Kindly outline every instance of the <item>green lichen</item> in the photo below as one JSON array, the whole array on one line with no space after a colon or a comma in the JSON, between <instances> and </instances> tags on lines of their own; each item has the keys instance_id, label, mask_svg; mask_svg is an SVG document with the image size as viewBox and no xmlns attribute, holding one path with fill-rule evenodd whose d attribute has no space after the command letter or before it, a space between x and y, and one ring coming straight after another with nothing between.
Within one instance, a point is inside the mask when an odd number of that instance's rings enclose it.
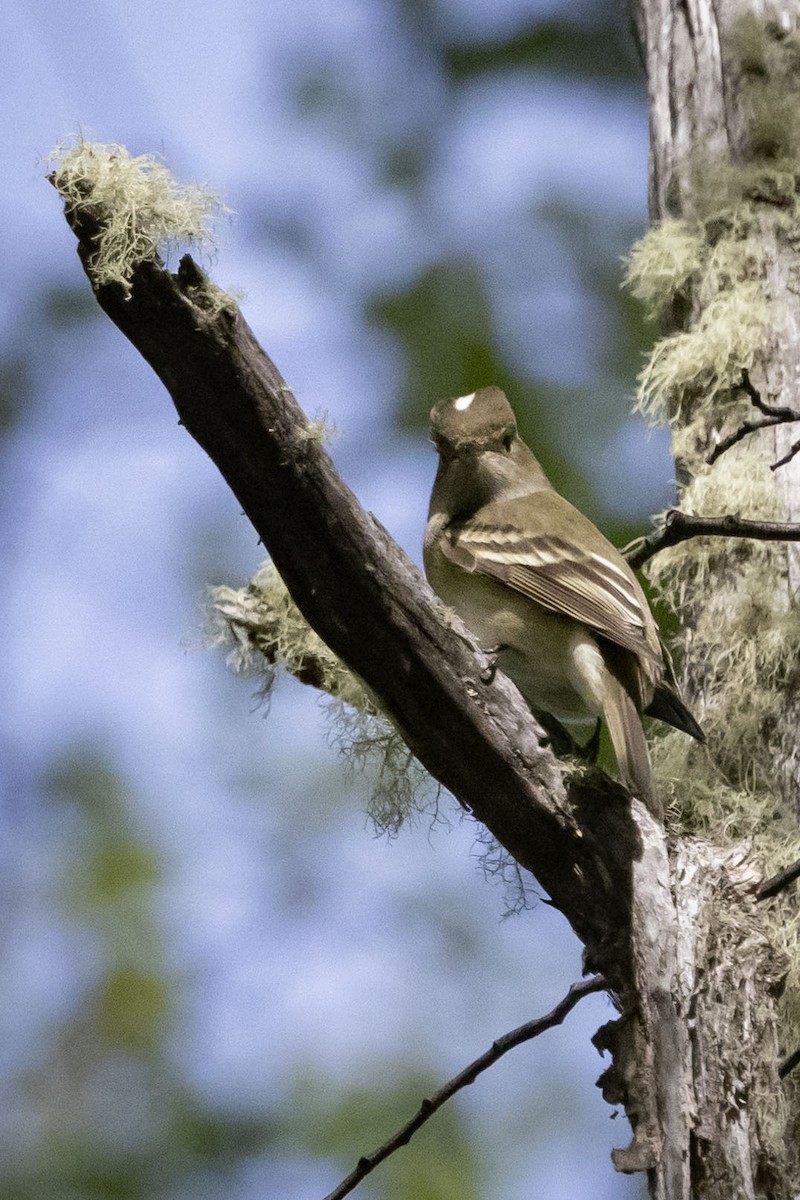
<instances>
[{"instance_id":1,"label":"green lichen","mask_svg":"<svg viewBox=\"0 0 800 1200\"><path fill-rule=\"evenodd\" d=\"M743 73L761 78L768 76L768 63L770 58L771 44L766 26L753 12L746 12L732 25L725 41L724 48L728 55Z\"/></svg>"},{"instance_id":2,"label":"green lichen","mask_svg":"<svg viewBox=\"0 0 800 1200\"><path fill-rule=\"evenodd\" d=\"M378 705L364 685L327 646L308 624L293 600L273 563L267 559L249 584L240 589L223 586L211 588L208 635L212 643L228 648L227 664L235 673L261 677L264 688L271 689L277 674L283 671L370 715L378 714Z\"/></svg>"},{"instance_id":3,"label":"green lichen","mask_svg":"<svg viewBox=\"0 0 800 1200\"><path fill-rule=\"evenodd\" d=\"M50 156L51 178L71 214L91 208L100 220L101 230L89 268L94 286L117 283L129 294L132 274L141 263L159 260L161 256L181 245L210 246L212 218L225 210L217 196L207 187L182 184L152 155L132 156L125 147L114 144L97 144L78 138L74 142L56 148Z\"/></svg>"},{"instance_id":4,"label":"green lichen","mask_svg":"<svg viewBox=\"0 0 800 1200\"><path fill-rule=\"evenodd\" d=\"M705 241L702 230L697 223L675 219L667 219L654 226L648 235L635 244L625 262L624 284L643 305L652 319L660 320L677 298L687 293L690 284L701 272L705 249Z\"/></svg>"},{"instance_id":5,"label":"green lichen","mask_svg":"<svg viewBox=\"0 0 800 1200\"><path fill-rule=\"evenodd\" d=\"M637 408L654 423L685 421L688 408L699 406L709 409L716 406L717 397L739 385L743 371L750 371L763 344L770 315L759 283L749 280L721 291L706 306L697 324L691 330L674 334L659 341L639 379Z\"/></svg>"},{"instance_id":6,"label":"green lichen","mask_svg":"<svg viewBox=\"0 0 800 1200\"><path fill-rule=\"evenodd\" d=\"M210 590L207 635L209 642L227 649L227 663L232 671L257 679L262 697L267 696L280 674L289 674L317 688L330 699L326 707L330 740L339 749L350 770L364 770L373 780L368 813L378 831L394 835L405 822L423 813L436 814L438 787L414 756L370 689L349 670L307 623L273 564L267 559L250 583L239 590L224 585Z\"/></svg>"},{"instance_id":7,"label":"green lichen","mask_svg":"<svg viewBox=\"0 0 800 1200\"><path fill-rule=\"evenodd\" d=\"M752 11L742 14L731 26L724 39L722 48L730 66L740 77L738 101L745 120L750 159L771 161L795 158L800 150L800 131L797 124L798 106L800 102L800 82L798 78L798 48L796 35L789 34L778 25L764 22Z\"/></svg>"}]
</instances>

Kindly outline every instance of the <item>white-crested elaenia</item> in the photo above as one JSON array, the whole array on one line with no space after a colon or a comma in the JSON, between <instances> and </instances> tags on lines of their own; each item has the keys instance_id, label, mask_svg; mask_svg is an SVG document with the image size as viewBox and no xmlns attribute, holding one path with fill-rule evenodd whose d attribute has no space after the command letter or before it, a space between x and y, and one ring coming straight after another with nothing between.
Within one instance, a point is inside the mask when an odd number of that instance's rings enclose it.
<instances>
[{"instance_id":1,"label":"white-crested elaenia","mask_svg":"<svg viewBox=\"0 0 800 1200\"><path fill-rule=\"evenodd\" d=\"M518 434L514 413L502 390L486 386L467 396L440 402L431 410L432 438L441 458L432 494L424 545L425 570L431 585L445 603L454 608L515 684L560 747L571 742L569 730L605 719L623 783L660 816L640 714L646 712L703 741L702 731L678 694L671 665L642 588L624 558L587 518L554 490L535 457Z\"/></svg>"}]
</instances>

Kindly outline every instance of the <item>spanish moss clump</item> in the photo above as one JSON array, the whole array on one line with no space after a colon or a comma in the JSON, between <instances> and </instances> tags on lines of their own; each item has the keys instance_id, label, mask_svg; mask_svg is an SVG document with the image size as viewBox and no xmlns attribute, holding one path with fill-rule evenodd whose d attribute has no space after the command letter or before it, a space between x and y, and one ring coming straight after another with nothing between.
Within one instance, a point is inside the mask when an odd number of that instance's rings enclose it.
<instances>
[{"instance_id":1,"label":"spanish moss clump","mask_svg":"<svg viewBox=\"0 0 800 1200\"><path fill-rule=\"evenodd\" d=\"M230 669L259 680L261 696L267 697L280 673L287 673L329 696L330 741L340 749L349 768L372 773L374 781L368 813L379 832L394 834L410 817L434 810L438 787L411 752L397 729L366 685L342 663L306 622L273 564L267 559L248 586L239 589L223 586L211 589L208 634L210 642L228 649L227 660Z\"/></svg>"},{"instance_id":2,"label":"spanish moss clump","mask_svg":"<svg viewBox=\"0 0 800 1200\"><path fill-rule=\"evenodd\" d=\"M370 796L366 813L378 833L394 837L403 825L425 815L434 823L445 821L438 809L439 785L416 758L395 726L385 715L360 710L334 699L326 708L330 722L329 740L340 752L349 773L362 772L370 778Z\"/></svg>"},{"instance_id":3,"label":"spanish moss clump","mask_svg":"<svg viewBox=\"0 0 800 1200\"><path fill-rule=\"evenodd\" d=\"M230 668L238 673L261 677L265 692L271 688L277 674L282 670L371 715L378 713L378 707L363 684L333 653L308 624L297 607L272 562L267 560L247 586L241 589L222 586L211 589L209 632L212 643L229 646L227 661Z\"/></svg>"},{"instance_id":4,"label":"spanish moss clump","mask_svg":"<svg viewBox=\"0 0 800 1200\"><path fill-rule=\"evenodd\" d=\"M635 246L628 260L626 282L654 320L668 325L675 314L683 315L682 327L660 339L640 376L637 406L652 422L685 423L716 411L720 402L728 403L741 382L743 371L750 371L765 340L770 314L762 283L763 253L754 214L740 195L737 205L703 221L699 218L661 221Z\"/></svg>"},{"instance_id":5,"label":"spanish moss clump","mask_svg":"<svg viewBox=\"0 0 800 1200\"><path fill-rule=\"evenodd\" d=\"M331 419L327 413L323 412L308 420L304 436L310 441L316 441L323 445L328 445L338 437L339 433L338 427Z\"/></svg>"},{"instance_id":6,"label":"spanish moss clump","mask_svg":"<svg viewBox=\"0 0 800 1200\"><path fill-rule=\"evenodd\" d=\"M92 143L80 138L72 143L58 147L51 154L52 181L65 201L68 215L91 209L102 227L89 267L94 286L119 283L129 296L132 274L138 266L147 261L159 261L160 257L179 246L192 245L207 247L211 245L211 224L215 216L226 211L218 198L209 188L177 181L164 164L151 155L133 156L121 145Z\"/></svg>"},{"instance_id":7,"label":"spanish moss clump","mask_svg":"<svg viewBox=\"0 0 800 1200\"><path fill-rule=\"evenodd\" d=\"M689 285L700 273L705 250L705 240L700 226L686 220L666 219L653 226L650 232L635 245L626 260L625 285L644 306L651 318L660 320L666 316L677 297L687 293Z\"/></svg>"},{"instance_id":8,"label":"spanish moss clump","mask_svg":"<svg viewBox=\"0 0 800 1200\"><path fill-rule=\"evenodd\" d=\"M720 291L704 310L696 325L691 330L674 334L659 341L640 377L637 408L655 422L660 423L665 417L674 422L685 419L687 407L711 408L712 401L739 385L743 372L752 369L758 351L763 344L768 321L768 309L759 284L747 281Z\"/></svg>"}]
</instances>

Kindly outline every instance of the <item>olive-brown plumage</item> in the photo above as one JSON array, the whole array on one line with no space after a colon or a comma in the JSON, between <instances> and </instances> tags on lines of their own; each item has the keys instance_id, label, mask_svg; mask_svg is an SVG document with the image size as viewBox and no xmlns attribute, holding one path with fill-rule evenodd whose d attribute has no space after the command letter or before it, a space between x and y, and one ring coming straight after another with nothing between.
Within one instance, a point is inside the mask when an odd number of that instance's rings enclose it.
<instances>
[{"instance_id":1,"label":"olive-brown plumage","mask_svg":"<svg viewBox=\"0 0 800 1200\"><path fill-rule=\"evenodd\" d=\"M518 435L514 414L502 390L489 387L468 396L438 403L432 411L432 437L440 456L424 543L424 569L435 592L458 612L487 648L496 648L498 666L513 679L534 711L570 728L605 718L623 782L656 812L661 812L654 796L649 757L639 714L647 710L701 740L703 733L679 697L658 629L638 580L621 555L587 518L554 490L531 451Z\"/></svg>"}]
</instances>

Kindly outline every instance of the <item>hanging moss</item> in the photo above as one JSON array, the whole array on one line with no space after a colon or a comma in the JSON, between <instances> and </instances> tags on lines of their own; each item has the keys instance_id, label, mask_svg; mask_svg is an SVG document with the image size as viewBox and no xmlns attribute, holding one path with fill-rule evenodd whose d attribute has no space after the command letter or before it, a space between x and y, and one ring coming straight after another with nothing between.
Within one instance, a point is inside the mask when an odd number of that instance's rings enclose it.
<instances>
[{"instance_id":1,"label":"hanging moss","mask_svg":"<svg viewBox=\"0 0 800 1200\"><path fill-rule=\"evenodd\" d=\"M308 624L293 600L273 563L267 559L249 584L241 589L222 586L211 589L208 632L212 643L229 646L227 661L230 668L236 672L261 677L265 691L270 689L278 672L285 671L358 709L371 714L377 713L378 707L362 683L327 646Z\"/></svg>"},{"instance_id":2,"label":"hanging moss","mask_svg":"<svg viewBox=\"0 0 800 1200\"><path fill-rule=\"evenodd\" d=\"M794 159L800 150L800 130L797 121L800 86L797 36L782 28L777 22L763 22L753 11L742 14L732 25L721 47L730 69L740 76L739 105L744 116L749 143L747 149L752 160Z\"/></svg>"},{"instance_id":3,"label":"hanging moss","mask_svg":"<svg viewBox=\"0 0 800 1200\"><path fill-rule=\"evenodd\" d=\"M290 674L326 694L330 741L340 750L349 769L368 771L373 781L368 813L378 831L394 835L407 820L420 813L434 811L439 788L408 748L401 735L370 689L337 657L307 623L271 561L267 560L248 585L240 590L225 586L211 589L207 631L210 642L228 648L227 663L232 670L258 679L262 696L266 698L280 673Z\"/></svg>"},{"instance_id":4,"label":"hanging moss","mask_svg":"<svg viewBox=\"0 0 800 1200\"><path fill-rule=\"evenodd\" d=\"M653 227L648 235L635 244L625 262L626 271L624 282L631 292L644 306L651 319L660 321L677 299L688 295L690 285L701 273L705 249L705 241L702 230L698 223L685 220L666 219Z\"/></svg>"},{"instance_id":5,"label":"hanging moss","mask_svg":"<svg viewBox=\"0 0 800 1200\"><path fill-rule=\"evenodd\" d=\"M66 202L67 211L73 213L92 208L100 212L102 228L89 268L95 287L117 282L129 294L133 272L142 262L158 260L161 254L183 245L212 246L211 226L214 216L227 211L210 188L179 183L164 165L151 155L132 156L125 147L114 144L97 144L78 138L74 142L55 148L50 157L53 183Z\"/></svg>"},{"instance_id":6,"label":"hanging moss","mask_svg":"<svg viewBox=\"0 0 800 1200\"><path fill-rule=\"evenodd\" d=\"M732 390L741 379L743 371L751 370L763 341L768 322L768 311L759 282L741 281L737 285L720 290L708 304L693 329L660 340L640 376L637 408L655 423L685 420L689 409L709 411L716 408L718 398Z\"/></svg>"}]
</instances>

